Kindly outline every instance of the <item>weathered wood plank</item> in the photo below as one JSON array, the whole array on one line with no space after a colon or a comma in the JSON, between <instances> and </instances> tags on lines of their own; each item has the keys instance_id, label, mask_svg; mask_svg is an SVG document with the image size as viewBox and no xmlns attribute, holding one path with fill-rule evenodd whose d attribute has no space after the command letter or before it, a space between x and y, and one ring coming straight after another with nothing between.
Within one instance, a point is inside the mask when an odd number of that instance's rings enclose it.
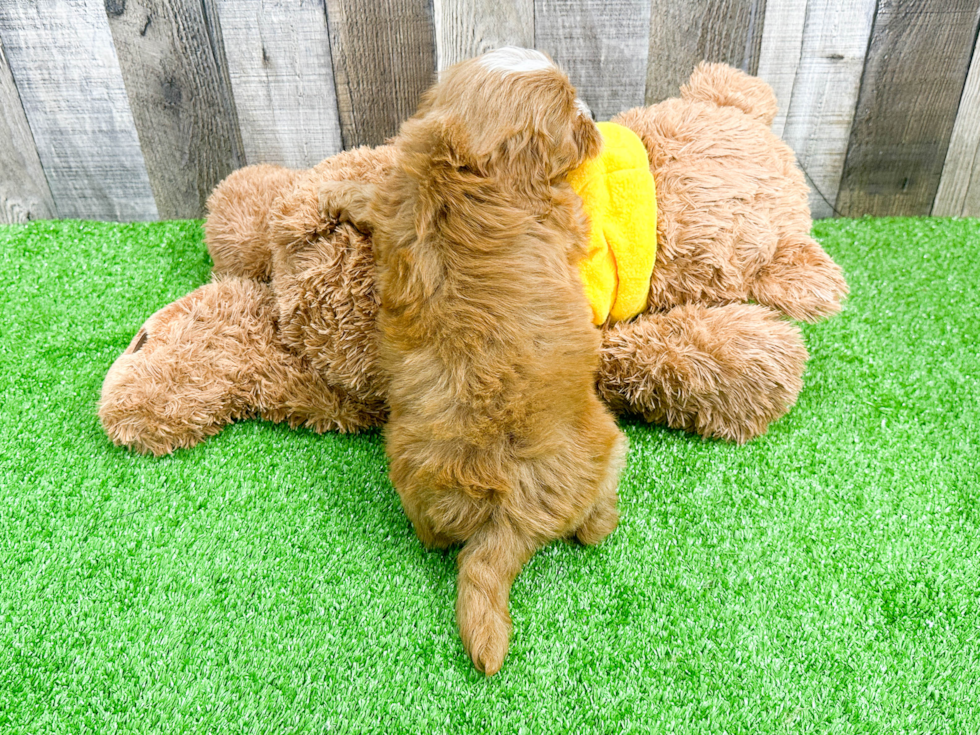
<instances>
[{"instance_id":1,"label":"weathered wood plank","mask_svg":"<svg viewBox=\"0 0 980 735\"><path fill-rule=\"evenodd\" d=\"M343 139L346 148L362 145L377 145L396 133L401 122L415 112L421 95L435 79L435 46L432 8L428 0L327 0L330 39Z\"/></svg>"},{"instance_id":2,"label":"weathered wood plank","mask_svg":"<svg viewBox=\"0 0 980 735\"><path fill-rule=\"evenodd\" d=\"M640 0L534 0L535 47L550 54L568 74L579 95L591 108L597 119L605 120L622 111L643 104L650 24L650 3Z\"/></svg>"},{"instance_id":3,"label":"weathered wood plank","mask_svg":"<svg viewBox=\"0 0 980 735\"><path fill-rule=\"evenodd\" d=\"M229 173L243 164L239 134L229 91L225 87L209 34L202 0L106 0L105 6L160 218L185 218L202 216L206 199L216 184Z\"/></svg>"},{"instance_id":4,"label":"weathered wood plank","mask_svg":"<svg viewBox=\"0 0 980 735\"><path fill-rule=\"evenodd\" d=\"M0 33L38 153L59 216L113 220L156 220L157 214L102 0L20 0L0 3Z\"/></svg>"},{"instance_id":5,"label":"weathered wood plank","mask_svg":"<svg viewBox=\"0 0 980 735\"><path fill-rule=\"evenodd\" d=\"M928 215L932 209L976 35L980 9L976 0L919 0L914 3L897 0L880 0L876 15L836 207L843 215Z\"/></svg>"},{"instance_id":6,"label":"weathered wood plank","mask_svg":"<svg viewBox=\"0 0 980 735\"><path fill-rule=\"evenodd\" d=\"M772 130L789 144L810 181L811 188L810 205L815 218L832 216L855 112L862 73L875 12L876 0L810 0L805 6L793 0L768 0L758 75L773 86L779 102L779 111Z\"/></svg>"},{"instance_id":7,"label":"weathered wood plank","mask_svg":"<svg viewBox=\"0 0 980 735\"><path fill-rule=\"evenodd\" d=\"M32 220L56 217L53 200L38 157L34 141L1 42L0 44L0 224L20 223Z\"/></svg>"},{"instance_id":8,"label":"weathered wood plank","mask_svg":"<svg viewBox=\"0 0 980 735\"><path fill-rule=\"evenodd\" d=\"M247 163L275 163L296 168L308 168L343 149L331 58L326 10L323 0L216 0L216 4L245 155Z\"/></svg>"},{"instance_id":9,"label":"weathered wood plank","mask_svg":"<svg viewBox=\"0 0 980 735\"><path fill-rule=\"evenodd\" d=\"M758 76L772 86L779 104L779 110L772 126L773 133L781 138L802 57L804 36L807 19L809 2L799 2L795 0L767 0L763 33L760 48Z\"/></svg>"},{"instance_id":10,"label":"weathered wood plank","mask_svg":"<svg viewBox=\"0 0 980 735\"><path fill-rule=\"evenodd\" d=\"M932 213L937 216L961 216L980 217L980 40L974 50L965 88L961 97Z\"/></svg>"},{"instance_id":11,"label":"weathered wood plank","mask_svg":"<svg viewBox=\"0 0 980 735\"><path fill-rule=\"evenodd\" d=\"M686 82L697 63L703 60L726 63L754 75L757 71L767 0L652 0L650 16L649 46L645 96L646 104L652 104L677 95L682 84Z\"/></svg>"},{"instance_id":12,"label":"weathered wood plank","mask_svg":"<svg viewBox=\"0 0 980 735\"><path fill-rule=\"evenodd\" d=\"M458 62L481 54L489 50L509 45L523 47L534 47L534 0L434 0L434 17L437 54L437 69L441 71Z\"/></svg>"}]
</instances>

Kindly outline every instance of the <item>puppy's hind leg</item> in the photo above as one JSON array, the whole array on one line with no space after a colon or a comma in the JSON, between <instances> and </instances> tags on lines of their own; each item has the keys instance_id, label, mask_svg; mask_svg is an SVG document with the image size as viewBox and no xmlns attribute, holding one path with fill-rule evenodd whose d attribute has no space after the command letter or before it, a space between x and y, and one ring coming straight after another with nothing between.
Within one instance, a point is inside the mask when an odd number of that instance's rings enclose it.
<instances>
[{"instance_id":1,"label":"puppy's hind leg","mask_svg":"<svg viewBox=\"0 0 980 735\"><path fill-rule=\"evenodd\" d=\"M452 539L447 535L436 530L431 520L426 516L424 508L413 494L400 494L403 508L412 524L418 538L427 548L438 549L446 548L453 543Z\"/></svg>"},{"instance_id":2,"label":"puppy's hind leg","mask_svg":"<svg viewBox=\"0 0 980 735\"><path fill-rule=\"evenodd\" d=\"M459 572L458 579L457 620L464 647L477 669L490 676L500 670L508 649L512 621L508 611L510 591L515 578L539 545L519 532L508 519L498 515L494 517L470 538L458 556Z\"/></svg>"},{"instance_id":3,"label":"puppy's hind leg","mask_svg":"<svg viewBox=\"0 0 980 735\"><path fill-rule=\"evenodd\" d=\"M625 465L628 448L628 442L624 434L619 434L609 458L605 475L598 489L596 500L582 523L575 531L575 536L579 542L588 545L598 544L616 528L619 520L618 501L618 486L620 474Z\"/></svg>"}]
</instances>

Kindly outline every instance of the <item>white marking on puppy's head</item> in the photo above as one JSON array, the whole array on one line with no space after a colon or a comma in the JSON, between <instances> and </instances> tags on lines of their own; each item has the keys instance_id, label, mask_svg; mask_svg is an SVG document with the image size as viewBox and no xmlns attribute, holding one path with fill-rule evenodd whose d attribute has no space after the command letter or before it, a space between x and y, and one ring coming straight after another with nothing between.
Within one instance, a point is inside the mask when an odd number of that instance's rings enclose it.
<instances>
[{"instance_id":1,"label":"white marking on puppy's head","mask_svg":"<svg viewBox=\"0 0 980 735\"><path fill-rule=\"evenodd\" d=\"M586 103L580 99L577 98L575 104L581 115L589 119L595 119L590 109Z\"/></svg>"},{"instance_id":2,"label":"white marking on puppy's head","mask_svg":"<svg viewBox=\"0 0 980 735\"><path fill-rule=\"evenodd\" d=\"M486 53L481 57L480 62L483 67L492 71L500 71L506 73L523 73L546 70L557 67L545 55L537 50L508 46Z\"/></svg>"}]
</instances>

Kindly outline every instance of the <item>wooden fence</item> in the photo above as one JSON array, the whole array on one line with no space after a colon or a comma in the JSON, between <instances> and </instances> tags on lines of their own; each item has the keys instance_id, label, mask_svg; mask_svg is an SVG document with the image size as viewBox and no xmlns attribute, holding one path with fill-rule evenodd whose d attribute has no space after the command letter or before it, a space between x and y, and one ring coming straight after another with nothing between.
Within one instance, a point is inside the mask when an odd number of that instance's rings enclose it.
<instances>
[{"instance_id":1,"label":"wooden fence","mask_svg":"<svg viewBox=\"0 0 980 735\"><path fill-rule=\"evenodd\" d=\"M262 161L306 168L345 147L382 142L412 110L439 68L502 44L534 46L550 53L567 71L599 118L674 95L699 59L723 61L760 76L775 87L781 108L773 129L793 147L812 184L814 215L980 215L980 55L976 53L980 0L0 0L0 223L59 217L136 220L201 216L204 199L219 180L239 166Z\"/></svg>"}]
</instances>

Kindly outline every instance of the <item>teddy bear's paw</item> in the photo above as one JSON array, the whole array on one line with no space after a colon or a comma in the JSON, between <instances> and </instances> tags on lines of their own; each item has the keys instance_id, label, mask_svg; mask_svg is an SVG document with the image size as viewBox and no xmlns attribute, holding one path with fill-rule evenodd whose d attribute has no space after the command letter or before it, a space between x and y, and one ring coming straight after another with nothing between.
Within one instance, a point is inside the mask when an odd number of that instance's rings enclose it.
<instances>
[{"instance_id":1,"label":"teddy bear's paw","mask_svg":"<svg viewBox=\"0 0 980 735\"><path fill-rule=\"evenodd\" d=\"M793 242L780 242L772 261L760 270L756 279L750 286L751 297L760 303L782 312L793 319L811 323L840 312L841 302L848 294L848 287L839 266L827 255L816 241L806 237Z\"/></svg>"}]
</instances>

